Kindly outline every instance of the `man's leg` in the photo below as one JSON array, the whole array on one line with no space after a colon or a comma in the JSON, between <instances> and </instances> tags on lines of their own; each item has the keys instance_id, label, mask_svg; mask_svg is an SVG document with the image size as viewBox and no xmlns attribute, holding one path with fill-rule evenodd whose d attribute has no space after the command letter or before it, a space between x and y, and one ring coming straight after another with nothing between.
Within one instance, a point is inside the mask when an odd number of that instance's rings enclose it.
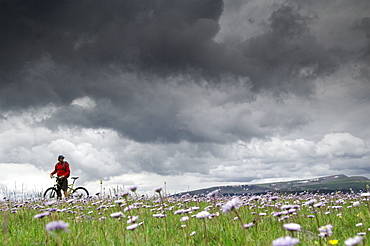
<instances>
[{"instance_id":1,"label":"man's leg","mask_svg":"<svg viewBox=\"0 0 370 246\"><path fill-rule=\"evenodd\" d=\"M58 199L62 199L62 195L61 190L57 190L57 197Z\"/></svg>"},{"instance_id":2,"label":"man's leg","mask_svg":"<svg viewBox=\"0 0 370 246\"><path fill-rule=\"evenodd\" d=\"M60 179L58 179L57 195L57 198L61 200L62 198L62 180Z\"/></svg>"},{"instance_id":3,"label":"man's leg","mask_svg":"<svg viewBox=\"0 0 370 246\"><path fill-rule=\"evenodd\" d=\"M66 191L68 190L64 191L64 194L65 198L68 198L68 191Z\"/></svg>"},{"instance_id":4,"label":"man's leg","mask_svg":"<svg viewBox=\"0 0 370 246\"><path fill-rule=\"evenodd\" d=\"M64 193L64 197L67 198L68 198L68 181L67 179L63 179L62 182L63 182L62 185L62 189Z\"/></svg>"}]
</instances>

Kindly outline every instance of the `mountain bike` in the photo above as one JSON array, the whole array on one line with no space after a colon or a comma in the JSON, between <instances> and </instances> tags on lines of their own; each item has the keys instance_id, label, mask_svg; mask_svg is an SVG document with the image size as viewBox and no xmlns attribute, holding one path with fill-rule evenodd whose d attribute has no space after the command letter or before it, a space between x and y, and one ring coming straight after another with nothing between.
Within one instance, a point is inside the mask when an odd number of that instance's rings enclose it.
<instances>
[{"instance_id":1,"label":"mountain bike","mask_svg":"<svg viewBox=\"0 0 370 246\"><path fill-rule=\"evenodd\" d=\"M89 196L89 192L84 187L80 187L74 188L74 187L76 180L80 177L71 177L74 183L68 184L68 193L72 195L73 197L82 198L88 198ZM54 179L55 177L55 183L53 187L49 187L44 193L44 198L53 199L57 199L57 190L59 185L58 181L60 178L56 176L53 176Z\"/></svg>"}]
</instances>

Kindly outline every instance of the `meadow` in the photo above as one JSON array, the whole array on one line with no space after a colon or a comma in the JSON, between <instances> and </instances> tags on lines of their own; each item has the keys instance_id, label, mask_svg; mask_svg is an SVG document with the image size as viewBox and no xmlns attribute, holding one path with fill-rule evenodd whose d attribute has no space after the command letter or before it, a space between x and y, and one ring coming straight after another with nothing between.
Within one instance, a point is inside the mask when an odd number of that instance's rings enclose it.
<instances>
[{"instance_id":1,"label":"meadow","mask_svg":"<svg viewBox=\"0 0 370 246\"><path fill-rule=\"evenodd\" d=\"M282 194L268 193L260 195L221 196L217 190L204 195L194 196L187 195L177 196L167 196L160 187L155 189L152 195L138 195L136 186L125 191L121 191L111 196L103 197L97 194L86 199L72 196L61 200L46 200L42 198L33 198L17 200L4 197L0 203L2 231L0 241L3 245L193 245L269 245L278 246L301 245L368 245L367 232L370 226L369 216L370 200L370 193L358 192L345 193L339 192L324 194L303 192L299 194Z\"/></svg>"}]
</instances>

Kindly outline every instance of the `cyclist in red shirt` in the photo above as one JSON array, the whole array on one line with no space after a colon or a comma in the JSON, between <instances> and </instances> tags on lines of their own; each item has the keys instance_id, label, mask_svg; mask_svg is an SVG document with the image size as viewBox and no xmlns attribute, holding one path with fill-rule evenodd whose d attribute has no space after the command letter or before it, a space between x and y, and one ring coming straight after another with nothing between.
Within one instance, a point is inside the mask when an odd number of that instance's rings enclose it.
<instances>
[{"instance_id":1,"label":"cyclist in red shirt","mask_svg":"<svg viewBox=\"0 0 370 246\"><path fill-rule=\"evenodd\" d=\"M65 161L64 160L65 157L63 155L59 155L58 158L58 162L59 163L55 164L54 171L50 173L50 178L52 178L54 174L57 174L58 178L57 181L59 185L58 184L57 194L59 199L63 198L62 197L61 189L62 190L63 190L65 198L69 197L68 196L68 180L67 178L69 177L70 173L69 163Z\"/></svg>"}]
</instances>

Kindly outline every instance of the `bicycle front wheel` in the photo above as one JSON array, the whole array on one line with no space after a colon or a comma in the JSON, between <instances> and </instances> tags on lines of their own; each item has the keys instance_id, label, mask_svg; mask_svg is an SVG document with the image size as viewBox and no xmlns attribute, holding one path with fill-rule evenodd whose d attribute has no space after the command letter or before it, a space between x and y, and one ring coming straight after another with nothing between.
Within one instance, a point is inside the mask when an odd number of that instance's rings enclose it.
<instances>
[{"instance_id":1,"label":"bicycle front wheel","mask_svg":"<svg viewBox=\"0 0 370 246\"><path fill-rule=\"evenodd\" d=\"M89 193L88 192L85 188L81 187L77 187L76 190L75 188L72 194L72 196L82 198L87 198L89 197Z\"/></svg>"},{"instance_id":2,"label":"bicycle front wheel","mask_svg":"<svg viewBox=\"0 0 370 246\"><path fill-rule=\"evenodd\" d=\"M57 190L53 187L51 187L47 189L44 193L44 198L49 199L57 199Z\"/></svg>"}]
</instances>

